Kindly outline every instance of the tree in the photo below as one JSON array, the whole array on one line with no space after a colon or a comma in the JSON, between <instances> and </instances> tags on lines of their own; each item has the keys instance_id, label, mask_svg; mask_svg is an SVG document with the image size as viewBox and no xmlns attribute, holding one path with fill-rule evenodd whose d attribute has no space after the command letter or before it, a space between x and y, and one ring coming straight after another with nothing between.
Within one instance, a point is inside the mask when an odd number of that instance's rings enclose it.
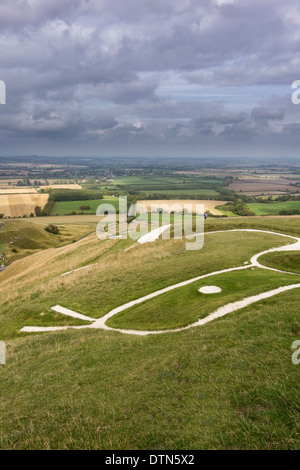
<instances>
[{"instance_id":1,"label":"tree","mask_svg":"<svg viewBox=\"0 0 300 470\"><path fill-rule=\"evenodd\" d=\"M48 225L45 229L45 231L46 231L50 233L55 235L59 234L59 230L57 226L52 224Z\"/></svg>"},{"instance_id":2,"label":"tree","mask_svg":"<svg viewBox=\"0 0 300 470\"><path fill-rule=\"evenodd\" d=\"M37 217L41 216L42 212L42 210L40 206L36 206L34 209L35 214Z\"/></svg>"}]
</instances>

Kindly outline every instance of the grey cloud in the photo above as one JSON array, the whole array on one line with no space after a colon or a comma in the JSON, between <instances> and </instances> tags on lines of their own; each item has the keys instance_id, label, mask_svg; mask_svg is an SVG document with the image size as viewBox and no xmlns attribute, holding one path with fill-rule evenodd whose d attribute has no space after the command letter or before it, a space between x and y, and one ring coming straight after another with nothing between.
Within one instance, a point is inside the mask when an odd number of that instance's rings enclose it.
<instances>
[{"instance_id":1,"label":"grey cloud","mask_svg":"<svg viewBox=\"0 0 300 470\"><path fill-rule=\"evenodd\" d=\"M224 124L239 123L245 120L246 114L242 112L238 113L232 113L230 112L228 113L204 115L200 117L195 120L195 124L197 125L205 123L209 123Z\"/></svg>"},{"instance_id":2,"label":"grey cloud","mask_svg":"<svg viewBox=\"0 0 300 470\"><path fill-rule=\"evenodd\" d=\"M170 153L180 145L190 150L204 142L222 153L224 141L233 144L235 138L247 145L255 138L267 144L289 137L291 146L299 143L298 126L300 110L291 105L288 95L257 100L255 106L243 105L241 97L238 104L230 97L205 99L201 94L201 86L229 86L236 90L251 84L255 95L257 84L289 84L299 77L299 0L264 0L225 1L209 0L124 0L120 2L105 0L54 0L50 2L14 1L3 0L1 5L0 30L0 78L7 82L7 105L0 108L0 127L3 149L12 149L18 140L26 139L29 154L36 153L32 146L43 147L44 138L59 155L61 144L76 150L85 145L88 152L95 152L97 140L101 141L104 150L119 148L125 153L134 151L134 145L150 154L152 148L157 152L160 145ZM167 82L170 75L185 79L186 93L178 97L175 86L165 95L160 94L160 84ZM189 95L190 88L194 83L197 96Z\"/></svg>"},{"instance_id":3,"label":"grey cloud","mask_svg":"<svg viewBox=\"0 0 300 470\"><path fill-rule=\"evenodd\" d=\"M257 107L252 110L251 117L255 120L283 120L284 118L284 109L272 108Z\"/></svg>"}]
</instances>

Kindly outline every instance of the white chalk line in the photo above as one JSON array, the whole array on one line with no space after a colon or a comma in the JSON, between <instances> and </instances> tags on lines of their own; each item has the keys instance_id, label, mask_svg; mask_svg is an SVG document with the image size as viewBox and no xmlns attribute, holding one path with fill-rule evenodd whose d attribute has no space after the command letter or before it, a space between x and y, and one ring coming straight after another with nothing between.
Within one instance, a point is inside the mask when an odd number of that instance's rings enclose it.
<instances>
[{"instance_id":1,"label":"white chalk line","mask_svg":"<svg viewBox=\"0 0 300 470\"><path fill-rule=\"evenodd\" d=\"M123 250L125 252L130 250L137 246L137 244L135 244Z\"/></svg>"},{"instance_id":2,"label":"white chalk line","mask_svg":"<svg viewBox=\"0 0 300 470\"><path fill-rule=\"evenodd\" d=\"M139 244L145 244L143 243L153 242L158 239L161 234L169 228L171 227L171 224L167 224L169 225L164 225L149 232L144 235L137 240Z\"/></svg>"},{"instance_id":3,"label":"white chalk line","mask_svg":"<svg viewBox=\"0 0 300 470\"><path fill-rule=\"evenodd\" d=\"M62 277L72 273L75 272L82 270L98 265L98 263L92 263L94 264L87 265L83 267L78 268L64 273L58 276L58 277Z\"/></svg>"},{"instance_id":4,"label":"white chalk line","mask_svg":"<svg viewBox=\"0 0 300 470\"><path fill-rule=\"evenodd\" d=\"M55 306L50 309L52 310L65 315L80 319L87 321L96 321L96 319L82 314L76 312L69 309L67 309L58 305Z\"/></svg>"},{"instance_id":5,"label":"white chalk line","mask_svg":"<svg viewBox=\"0 0 300 470\"><path fill-rule=\"evenodd\" d=\"M297 273L286 272L264 266L257 261L259 257L270 252L283 251L293 251L300 250L300 238L280 233L255 229L235 229L233 230L228 230L208 232L204 235L211 234L233 232L256 232L282 236L296 240L296 243L270 249L259 253L251 258L251 264L244 266L217 271L193 278L162 289L125 304L112 310L102 317L98 319L93 319L84 315L72 311L60 306L55 306L52 309L61 313L88 321L93 321L91 325L56 327L24 327L19 331L28 332L40 332L64 330L70 328L76 329L89 328L102 329L112 331L116 331L121 333L142 336L183 331L196 326L200 326L228 314L245 307L251 304L289 290L300 288L300 284L295 284L278 288L225 305L214 312L199 320L187 326L177 329L155 330L150 331L130 330L113 328L106 325L106 321L113 316L127 309L165 293L205 278L229 272L257 267L294 275Z\"/></svg>"},{"instance_id":6,"label":"white chalk line","mask_svg":"<svg viewBox=\"0 0 300 470\"><path fill-rule=\"evenodd\" d=\"M143 244L149 242L153 242L158 239L161 234L171 226L171 224L167 225L165 225L154 230L144 235L137 240L138 244ZM91 267L95 266L99 263L95 263L93 264L87 265L64 273L59 275L58 277L62 277L81 270ZM107 242L111 240L121 239L125 239L124 235L125 233L124 231L124 234L120 234L119 236L112 236L110 239L105 241ZM137 246L137 244L135 244L123 250L125 252Z\"/></svg>"}]
</instances>

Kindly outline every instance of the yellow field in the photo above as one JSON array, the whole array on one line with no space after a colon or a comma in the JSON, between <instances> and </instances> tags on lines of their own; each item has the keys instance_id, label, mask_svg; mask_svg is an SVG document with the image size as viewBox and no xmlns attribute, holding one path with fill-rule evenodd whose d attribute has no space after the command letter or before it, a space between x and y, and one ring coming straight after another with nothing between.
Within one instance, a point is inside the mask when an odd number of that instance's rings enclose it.
<instances>
[{"instance_id":1,"label":"yellow field","mask_svg":"<svg viewBox=\"0 0 300 470\"><path fill-rule=\"evenodd\" d=\"M35 194L37 193L36 189L32 188L28 188L24 187L26 188L14 188L0 189L0 195L5 194L9 195L14 194Z\"/></svg>"},{"instance_id":2,"label":"yellow field","mask_svg":"<svg viewBox=\"0 0 300 470\"><path fill-rule=\"evenodd\" d=\"M223 214L216 209L214 208L217 206L222 205L226 203L226 201L204 200L144 200L138 202L143 204L148 208L146 209L150 210L151 204L156 204L160 205L167 204L171 206L171 205L176 204L180 204L183 209L184 205L193 204L191 205L202 204L204 205L204 209L205 211L209 210L211 214L216 215L221 215Z\"/></svg>"},{"instance_id":3,"label":"yellow field","mask_svg":"<svg viewBox=\"0 0 300 470\"><path fill-rule=\"evenodd\" d=\"M48 198L48 194L32 194L7 194L6 195L0 194L0 213L3 213L5 217L21 217L25 215L28 216L32 213L34 213L34 208L37 206L44 207L47 202Z\"/></svg>"},{"instance_id":4,"label":"yellow field","mask_svg":"<svg viewBox=\"0 0 300 470\"><path fill-rule=\"evenodd\" d=\"M40 186L40 189L45 189L49 188L54 189L62 189L79 190L83 187L78 184L49 184L49 186Z\"/></svg>"},{"instance_id":5,"label":"yellow field","mask_svg":"<svg viewBox=\"0 0 300 470\"><path fill-rule=\"evenodd\" d=\"M79 214L75 215L71 215L67 216L63 215L59 216L49 216L30 219L26 222L31 222L40 224L45 225L51 224L60 225L64 225L68 224L81 226L82 225L89 225L92 227L91 230L96 229L98 222L102 219L94 214L84 214L80 215Z\"/></svg>"}]
</instances>

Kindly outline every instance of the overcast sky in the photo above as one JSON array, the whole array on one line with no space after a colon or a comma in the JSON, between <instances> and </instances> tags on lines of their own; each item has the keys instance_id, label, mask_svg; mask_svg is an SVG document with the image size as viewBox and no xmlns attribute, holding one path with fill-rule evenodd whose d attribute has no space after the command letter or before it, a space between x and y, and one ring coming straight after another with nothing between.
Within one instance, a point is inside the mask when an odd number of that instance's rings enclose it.
<instances>
[{"instance_id":1,"label":"overcast sky","mask_svg":"<svg viewBox=\"0 0 300 470\"><path fill-rule=\"evenodd\" d=\"M0 79L5 81L7 89L7 105L0 105L0 155L111 156L185 156L300 157L300 105L291 104L292 81L300 79L300 0L25 0L0 0Z\"/></svg>"}]
</instances>

